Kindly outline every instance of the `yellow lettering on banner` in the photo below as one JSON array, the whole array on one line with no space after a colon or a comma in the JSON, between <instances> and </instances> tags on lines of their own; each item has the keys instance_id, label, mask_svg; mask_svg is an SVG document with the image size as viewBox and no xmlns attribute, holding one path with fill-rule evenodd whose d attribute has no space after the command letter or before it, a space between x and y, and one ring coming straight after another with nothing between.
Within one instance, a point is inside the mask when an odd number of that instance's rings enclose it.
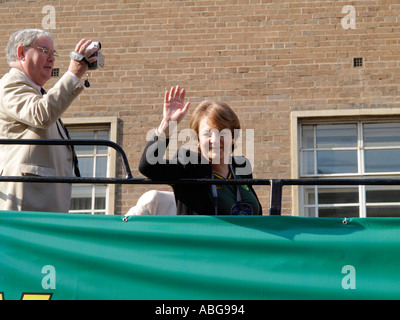
<instances>
[{"instance_id":1,"label":"yellow lettering on banner","mask_svg":"<svg viewBox=\"0 0 400 320\"><path fill-rule=\"evenodd\" d=\"M42 293L23 293L21 297L21 300L51 300L52 296L52 294Z\"/></svg>"},{"instance_id":2,"label":"yellow lettering on banner","mask_svg":"<svg viewBox=\"0 0 400 320\"><path fill-rule=\"evenodd\" d=\"M21 300L51 300L53 293L23 293L21 297ZM4 292L0 292L0 301L4 300Z\"/></svg>"}]
</instances>

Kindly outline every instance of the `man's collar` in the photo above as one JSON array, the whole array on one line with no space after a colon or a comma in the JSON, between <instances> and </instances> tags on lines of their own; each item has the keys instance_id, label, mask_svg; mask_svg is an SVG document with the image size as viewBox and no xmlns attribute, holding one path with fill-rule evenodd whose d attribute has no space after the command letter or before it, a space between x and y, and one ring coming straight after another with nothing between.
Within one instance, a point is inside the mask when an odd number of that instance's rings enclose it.
<instances>
[{"instance_id":1,"label":"man's collar","mask_svg":"<svg viewBox=\"0 0 400 320\"><path fill-rule=\"evenodd\" d=\"M35 89L37 89L38 92L41 93L41 86L38 85L31 80L26 74L26 73L21 70L17 68L13 68L15 67L11 68L15 70L25 77L29 79Z\"/></svg>"}]
</instances>

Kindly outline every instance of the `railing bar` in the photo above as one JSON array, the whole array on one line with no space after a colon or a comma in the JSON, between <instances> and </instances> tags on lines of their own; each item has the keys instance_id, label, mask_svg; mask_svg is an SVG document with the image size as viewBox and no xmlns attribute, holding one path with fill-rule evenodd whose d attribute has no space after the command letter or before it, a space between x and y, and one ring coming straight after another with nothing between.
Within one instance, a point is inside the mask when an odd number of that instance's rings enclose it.
<instances>
[{"instance_id":1,"label":"railing bar","mask_svg":"<svg viewBox=\"0 0 400 320\"><path fill-rule=\"evenodd\" d=\"M241 185L271 185L270 202L270 215L281 215L282 193L283 186L316 185L328 185L332 186L341 185L400 185L400 179L378 179L352 178L348 179L338 178L298 179L182 179L173 181L155 180L137 178L133 179L125 151L117 144L108 140L82 139L71 139L67 140L59 139L0 139L0 144L40 145L98 145L111 147L117 151L121 157L126 176L126 178L104 178L82 177L50 177L28 176L0 176L0 182L24 182L47 183L101 184L132 184L155 185L172 185L195 184Z\"/></svg>"},{"instance_id":2,"label":"railing bar","mask_svg":"<svg viewBox=\"0 0 400 320\"><path fill-rule=\"evenodd\" d=\"M113 142L108 140L86 139L0 139L0 144L7 144L30 145L89 145L93 145L107 146L112 148L116 150L120 155L125 173L127 179L131 179L132 176L128 160L124 151L121 146Z\"/></svg>"},{"instance_id":3,"label":"railing bar","mask_svg":"<svg viewBox=\"0 0 400 320\"><path fill-rule=\"evenodd\" d=\"M205 184L228 185L270 185L276 181L283 186L306 185L400 185L400 179L375 179L371 180L359 179L333 180L327 181L318 179L314 181L281 179L276 180L274 179L183 179L171 181L161 180L152 180L144 178L113 178L73 177L50 177L28 176L0 176L0 181L27 182L40 182L71 183L97 183L101 184L110 183L133 184L165 184L169 185L194 184Z\"/></svg>"}]
</instances>

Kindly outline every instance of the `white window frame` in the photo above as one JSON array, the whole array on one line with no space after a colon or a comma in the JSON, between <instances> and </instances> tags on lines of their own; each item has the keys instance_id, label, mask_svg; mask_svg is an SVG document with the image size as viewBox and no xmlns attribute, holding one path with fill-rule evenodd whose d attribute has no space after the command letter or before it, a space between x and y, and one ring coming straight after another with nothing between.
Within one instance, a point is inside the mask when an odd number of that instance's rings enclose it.
<instances>
[{"instance_id":1,"label":"white window frame","mask_svg":"<svg viewBox=\"0 0 400 320\"><path fill-rule=\"evenodd\" d=\"M106 128L109 130L109 140L116 143L117 141L117 131L118 117L91 117L89 118L63 118L63 121L69 130L86 130ZM115 184L110 184L107 186L106 203L106 215L115 215L116 199L115 195L116 189ZM107 177L113 178L116 177L116 153L117 153L114 149L109 147L108 150L108 160Z\"/></svg>"},{"instance_id":2,"label":"white window frame","mask_svg":"<svg viewBox=\"0 0 400 320\"><path fill-rule=\"evenodd\" d=\"M291 112L291 176L292 179L324 177L322 178L352 178L365 177L384 178L399 175L399 172L363 173L360 167L364 168L363 155L359 145L357 153L358 172L355 174L330 174L301 176L301 160L300 153L301 141L300 126L310 124L324 124L381 122L400 122L400 111L391 108L373 109L332 110L312 111L295 111ZM400 205L400 203L366 203L366 190L369 186L359 185L359 200L358 204L348 204L348 206L358 205L360 209L359 212L359 217L366 217L366 206L387 206ZM303 209L304 207L304 194L300 191L304 188L300 186L292 186L292 212L294 216L304 215ZM316 185L314 190L316 198L318 196ZM357 125L358 130L361 130L361 126ZM385 189L391 189L388 185ZM357 135L360 136L360 131Z\"/></svg>"}]
</instances>

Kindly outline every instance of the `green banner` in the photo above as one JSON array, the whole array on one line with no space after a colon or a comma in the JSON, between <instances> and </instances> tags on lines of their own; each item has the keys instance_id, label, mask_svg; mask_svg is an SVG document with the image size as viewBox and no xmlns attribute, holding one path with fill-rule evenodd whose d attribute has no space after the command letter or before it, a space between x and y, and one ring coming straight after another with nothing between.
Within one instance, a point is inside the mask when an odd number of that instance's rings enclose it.
<instances>
[{"instance_id":1,"label":"green banner","mask_svg":"<svg viewBox=\"0 0 400 320\"><path fill-rule=\"evenodd\" d=\"M125 223L120 216L94 216L73 214L12 212L0 212L0 299L91 299L198 300L297 299L400 299L400 218L361 218L347 219L345 225L342 219L268 216L255 217L215 216L132 216Z\"/></svg>"}]
</instances>

